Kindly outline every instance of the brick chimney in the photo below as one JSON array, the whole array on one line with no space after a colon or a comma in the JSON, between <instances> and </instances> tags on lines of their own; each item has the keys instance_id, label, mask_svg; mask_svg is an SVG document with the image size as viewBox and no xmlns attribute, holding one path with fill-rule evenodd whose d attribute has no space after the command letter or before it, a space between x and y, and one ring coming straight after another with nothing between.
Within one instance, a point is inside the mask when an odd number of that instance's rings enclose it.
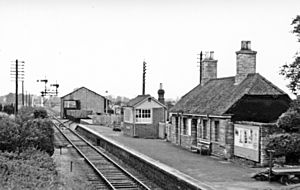
<instances>
[{"instance_id":1,"label":"brick chimney","mask_svg":"<svg viewBox=\"0 0 300 190\"><path fill-rule=\"evenodd\" d=\"M211 79L217 78L217 60L214 59L214 52L212 51L208 52L207 51L204 59L203 58L202 65L202 77L201 84L202 86L208 81Z\"/></svg>"},{"instance_id":2,"label":"brick chimney","mask_svg":"<svg viewBox=\"0 0 300 190\"><path fill-rule=\"evenodd\" d=\"M158 91L158 101L163 104L165 104L164 93L166 92L163 90L162 83L160 83L160 89Z\"/></svg>"},{"instance_id":3,"label":"brick chimney","mask_svg":"<svg viewBox=\"0 0 300 190\"><path fill-rule=\"evenodd\" d=\"M251 50L251 41L242 41L241 44L241 50L236 52L237 58L236 62L237 66L236 67L237 71L235 79L235 84L237 85L241 82L246 78L248 74L252 73L256 73L256 56L257 52Z\"/></svg>"}]
</instances>

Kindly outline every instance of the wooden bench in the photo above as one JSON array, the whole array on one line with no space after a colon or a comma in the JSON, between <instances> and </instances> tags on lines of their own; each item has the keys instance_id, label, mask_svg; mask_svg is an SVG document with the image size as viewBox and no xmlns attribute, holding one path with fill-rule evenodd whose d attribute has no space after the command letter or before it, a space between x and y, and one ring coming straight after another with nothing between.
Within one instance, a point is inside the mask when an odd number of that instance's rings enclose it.
<instances>
[{"instance_id":1,"label":"wooden bench","mask_svg":"<svg viewBox=\"0 0 300 190\"><path fill-rule=\"evenodd\" d=\"M200 153L202 155L210 155L211 153L211 142L204 141L200 141L196 144L198 145L192 145L191 147L191 151L194 152Z\"/></svg>"}]
</instances>

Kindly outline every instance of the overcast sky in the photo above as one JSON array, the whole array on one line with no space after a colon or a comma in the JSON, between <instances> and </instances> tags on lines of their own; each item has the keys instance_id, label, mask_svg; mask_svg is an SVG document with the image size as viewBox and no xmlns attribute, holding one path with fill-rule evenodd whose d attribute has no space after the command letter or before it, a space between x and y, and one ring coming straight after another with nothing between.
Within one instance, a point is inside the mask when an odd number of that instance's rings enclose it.
<instances>
[{"instance_id":1,"label":"overcast sky","mask_svg":"<svg viewBox=\"0 0 300 190\"><path fill-rule=\"evenodd\" d=\"M288 82L279 73L279 67L285 63L291 62L295 53L300 48L295 35L291 33L292 28L291 23L294 17L300 13L300 0L254 0L248 1L234 0L105 0L6 0L0 0L0 62L1 66L0 75L0 96L16 90L10 75L10 68L14 60L25 61L25 91L38 95L43 89L43 84L35 81L46 77L50 83L59 83L59 97L64 95L79 87L84 86L102 95L106 95L105 91L115 96L119 95L131 98L142 93L142 62L147 61L146 92L157 98L158 83L163 83L166 98L179 98L197 85L199 81L199 67L197 67L197 54L201 51L215 51L215 57L218 61L218 77L234 76L236 72L236 53L240 48L242 40L250 40L252 49L257 51L257 66L256 71L286 92L290 94L286 86Z\"/></svg>"}]
</instances>

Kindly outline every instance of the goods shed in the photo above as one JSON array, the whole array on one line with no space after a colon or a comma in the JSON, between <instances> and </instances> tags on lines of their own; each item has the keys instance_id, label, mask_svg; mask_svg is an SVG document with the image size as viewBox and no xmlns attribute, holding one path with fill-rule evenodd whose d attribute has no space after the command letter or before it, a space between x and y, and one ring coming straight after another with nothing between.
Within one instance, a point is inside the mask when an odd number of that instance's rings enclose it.
<instances>
[{"instance_id":1,"label":"goods shed","mask_svg":"<svg viewBox=\"0 0 300 190\"><path fill-rule=\"evenodd\" d=\"M62 97L61 98L61 118L66 118L68 114L72 114L72 115L76 116L77 119L85 118L90 114L95 114L100 115L106 113L107 108L109 104L109 101L103 96L85 87L81 87L81 88L76 89L72 92Z\"/></svg>"}]
</instances>

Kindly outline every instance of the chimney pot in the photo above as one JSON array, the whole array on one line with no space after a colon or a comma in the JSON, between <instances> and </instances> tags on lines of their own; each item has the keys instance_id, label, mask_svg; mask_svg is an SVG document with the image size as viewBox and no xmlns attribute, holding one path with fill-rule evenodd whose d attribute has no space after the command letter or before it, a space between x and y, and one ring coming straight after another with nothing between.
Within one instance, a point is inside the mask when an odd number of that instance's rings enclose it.
<instances>
[{"instance_id":1,"label":"chimney pot","mask_svg":"<svg viewBox=\"0 0 300 190\"><path fill-rule=\"evenodd\" d=\"M251 50L251 41L242 41L241 44L241 50Z\"/></svg>"},{"instance_id":2,"label":"chimney pot","mask_svg":"<svg viewBox=\"0 0 300 190\"><path fill-rule=\"evenodd\" d=\"M162 89L162 83L160 83L160 89L158 91L158 101L163 104L165 103L164 96L165 91Z\"/></svg>"},{"instance_id":3,"label":"chimney pot","mask_svg":"<svg viewBox=\"0 0 300 190\"><path fill-rule=\"evenodd\" d=\"M210 56L208 51L206 51L205 54L205 59L209 59L209 55Z\"/></svg>"},{"instance_id":4,"label":"chimney pot","mask_svg":"<svg viewBox=\"0 0 300 190\"><path fill-rule=\"evenodd\" d=\"M214 51L210 51L210 59L213 60L214 58Z\"/></svg>"},{"instance_id":5,"label":"chimney pot","mask_svg":"<svg viewBox=\"0 0 300 190\"><path fill-rule=\"evenodd\" d=\"M237 66L237 68L236 66L237 71L235 79L235 83L236 85L243 81L247 76L248 74L252 73L256 73L256 51L252 51L251 48L251 41L242 41L241 44L241 50L236 52L237 58L236 56L237 63L236 61Z\"/></svg>"}]
</instances>

